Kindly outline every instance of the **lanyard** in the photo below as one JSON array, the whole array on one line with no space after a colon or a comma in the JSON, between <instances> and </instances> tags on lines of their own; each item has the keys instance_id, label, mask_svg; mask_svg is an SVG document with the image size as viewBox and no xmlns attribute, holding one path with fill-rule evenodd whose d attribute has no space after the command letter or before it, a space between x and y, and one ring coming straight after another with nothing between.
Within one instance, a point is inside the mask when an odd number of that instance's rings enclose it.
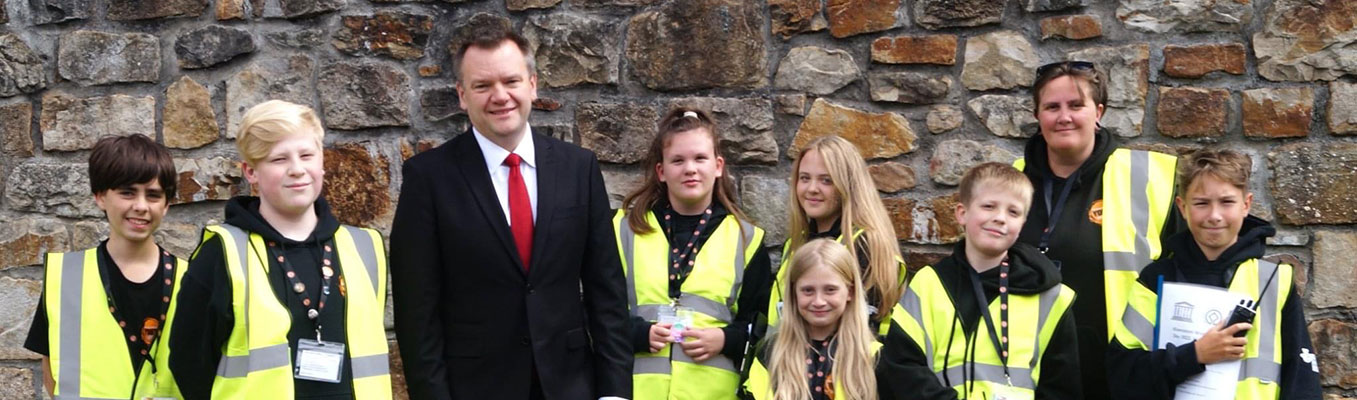
<instances>
[{"instance_id":1,"label":"lanyard","mask_svg":"<svg viewBox=\"0 0 1357 400\"><path fill-rule=\"evenodd\" d=\"M989 334L992 343L1001 360L1005 378L1009 379L1007 346L1008 342L1008 282L1009 264L1006 257L1000 264L1000 281L999 279L1001 335L995 333L995 325L991 317L979 278L979 273L972 268L969 275L975 296ZM1009 385L1011 386L1011 379Z\"/></svg>"},{"instance_id":2,"label":"lanyard","mask_svg":"<svg viewBox=\"0 0 1357 400\"><path fill-rule=\"evenodd\" d=\"M292 290L301 297L303 306L307 308L307 317L315 324L317 341L321 341L321 326L319 318L320 314L324 309L326 300L331 290L330 281L334 274L332 266L332 259L334 239L332 238L324 242L321 271L322 275L321 284L321 292L316 307L312 307L311 297L305 284L298 278L292 265L279 248L278 243L270 241L268 245L268 252L283 269L290 285Z\"/></svg>"},{"instance_id":3,"label":"lanyard","mask_svg":"<svg viewBox=\"0 0 1357 400\"><path fill-rule=\"evenodd\" d=\"M692 236L684 246L678 246L674 243L673 222L675 213L671 207L667 207L664 215L666 235L670 243L671 251L669 257L671 266L669 278L671 283L669 292L671 298L678 298L681 291L679 288L693 270L694 263L698 249L697 242L709 223L713 212L710 206L701 214L698 225L693 232Z\"/></svg>"},{"instance_id":4,"label":"lanyard","mask_svg":"<svg viewBox=\"0 0 1357 400\"><path fill-rule=\"evenodd\" d=\"M1080 172L1076 171L1066 181L1056 202L1052 206L1053 182L1053 177L1046 178L1044 182L1044 196L1048 219L1047 226L1043 229L1038 246L1038 250L1045 255L1049 250L1049 242L1059 218L1063 212L1065 203L1074 184L1073 178Z\"/></svg>"},{"instance_id":5,"label":"lanyard","mask_svg":"<svg viewBox=\"0 0 1357 400\"><path fill-rule=\"evenodd\" d=\"M167 251L161 250L160 264L156 267L164 269L163 291L161 309L155 318L147 318L143 320L142 335L129 335L128 339L130 343L138 344L140 354L150 361L153 374L157 373L153 354L153 350L162 335L159 334L162 330L169 309L177 262ZM111 294L111 283L109 275L115 271L100 274L110 312L121 328L126 329L129 325ZM149 335L145 334L148 328L153 330ZM112 260L111 255L108 260Z\"/></svg>"}]
</instances>

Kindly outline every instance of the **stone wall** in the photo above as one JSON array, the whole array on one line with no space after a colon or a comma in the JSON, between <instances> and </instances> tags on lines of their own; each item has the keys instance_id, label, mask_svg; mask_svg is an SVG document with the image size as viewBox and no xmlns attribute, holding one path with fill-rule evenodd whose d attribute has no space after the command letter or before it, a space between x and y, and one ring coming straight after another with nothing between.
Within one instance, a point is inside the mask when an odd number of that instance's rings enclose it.
<instances>
[{"instance_id":1,"label":"stone wall","mask_svg":"<svg viewBox=\"0 0 1357 400\"><path fill-rule=\"evenodd\" d=\"M34 355L20 348L41 289L40 253L92 247L108 230L88 192L84 161L97 137L144 133L171 147L180 169L178 200L157 237L178 255L189 255L203 224L221 220L222 199L249 192L235 163L233 136L244 109L265 99L279 98L315 106L327 123L327 196L344 222L389 229L401 179L400 162L466 129L448 68L448 50L470 24L512 24L536 46L541 98L531 119L536 130L593 149L605 163L605 176L615 201L640 181L640 159L659 115L675 104L697 105L716 113L745 208L778 241L783 238L791 151L819 135L840 134L857 144L868 158L911 264L916 267L943 255L960 234L952 215L955 185L967 167L986 160L1011 161L1035 129L1029 92L1035 66L1058 60L1094 60L1110 74L1109 108L1102 124L1135 147L1173 151L1217 143L1245 151L1255 159L1256 213L1281 225L1271 251L1299 266L1298 278L1330 399L1357 396L1357 296L1356 231L1357 142L1357 91L1357 2L1346 0L1176 1L1108 0L0 0L0 280L0 399L41 397L41 373Z\"/></svg>"}]
</instances>

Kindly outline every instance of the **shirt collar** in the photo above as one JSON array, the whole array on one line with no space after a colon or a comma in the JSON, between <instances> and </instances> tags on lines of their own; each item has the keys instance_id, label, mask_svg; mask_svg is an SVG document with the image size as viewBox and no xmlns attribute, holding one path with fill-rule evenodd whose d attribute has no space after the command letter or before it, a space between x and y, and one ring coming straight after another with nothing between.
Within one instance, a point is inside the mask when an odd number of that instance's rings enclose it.
<instances>
[{"instance_id":1,"label":"shirt collar","mask_svg":"<svg viewBox=\"0 0 1357 400\"><path fill-rule=\"evenodd\" d=\"M481 151L485 159L488 169L493 169L502 166L510 151L506 150L488 139L478 130L473 127L472 132ZM526 131L525 134L520 142L512 153L518 154L524 163L531 167L536 168L535 155L535 149L534 140L532 140L532 131L530 126L525 126Z\"/></svg>"}]
</instances>

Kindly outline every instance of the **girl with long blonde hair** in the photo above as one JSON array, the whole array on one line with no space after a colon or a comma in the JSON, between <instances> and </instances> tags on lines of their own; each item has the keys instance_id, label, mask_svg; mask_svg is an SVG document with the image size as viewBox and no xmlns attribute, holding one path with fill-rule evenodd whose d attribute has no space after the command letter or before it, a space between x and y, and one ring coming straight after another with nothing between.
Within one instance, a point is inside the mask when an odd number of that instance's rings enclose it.
<instances>
[{"instance_id":1,"label":"girl with long blonde hair","mask_svg":"<svg viewBox=\"0 0 1357 400\"><path fill-rule=\"evenodd\" d=\"M841 137L830 135L813 140L796 153L791 180L792 193L787 241L782 254L783 268L805 242L818 238L831 238L845 244L852 243L855 251L849 252L863 279L866 306L873 331L883 338L889 325L889 313L903 292L905 269L892 224L860 153L854 145ZM777 325L784 302L781 295L785 272L780 266L769 303L768 322L769 327ZM851 235L851 241L844 235Z\"/></svg>"},{"instance_id":2,"label":"girl with long blonde hair","mask_svg":"<svg viewBox=\"0 0 1357 400\"><path fill-rule=\"evenodd\" d=\"M821 238L805 243L795 255L789 265L788 282L783 293L788 311L774 333L761 344L745 387L756 400L874 400L878 398L875 372L876 354L881 346L867 318L864 287L858 272L857 262L850 251L837 241Z\"/></svg>"}]
</instances>

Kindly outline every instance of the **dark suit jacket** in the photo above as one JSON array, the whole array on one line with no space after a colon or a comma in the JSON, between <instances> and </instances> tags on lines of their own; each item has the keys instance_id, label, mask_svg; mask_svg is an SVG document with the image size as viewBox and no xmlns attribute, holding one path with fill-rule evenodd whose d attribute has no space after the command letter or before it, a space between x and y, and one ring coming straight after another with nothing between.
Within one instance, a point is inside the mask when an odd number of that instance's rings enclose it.
<instances>
[{"instance_id":1,"label":"dark suit jacket","mask_svg":"<svg viewBox=\"0 0 1357 400\"><path fill-rule=\"evenodd\" d=\"M624 335L627 319L626 288L610 217L610 207L595 154L553 138L535 135L538 200L530 269L525 275L504 213L497 200L483 156L470 130L436 148L417 155L404 163L402 188L390 239L396 331L411 399L527 399L534 368L547 399L594 400L601 396L632 397L632 357Z\"/></svg>"}]
</instances>

